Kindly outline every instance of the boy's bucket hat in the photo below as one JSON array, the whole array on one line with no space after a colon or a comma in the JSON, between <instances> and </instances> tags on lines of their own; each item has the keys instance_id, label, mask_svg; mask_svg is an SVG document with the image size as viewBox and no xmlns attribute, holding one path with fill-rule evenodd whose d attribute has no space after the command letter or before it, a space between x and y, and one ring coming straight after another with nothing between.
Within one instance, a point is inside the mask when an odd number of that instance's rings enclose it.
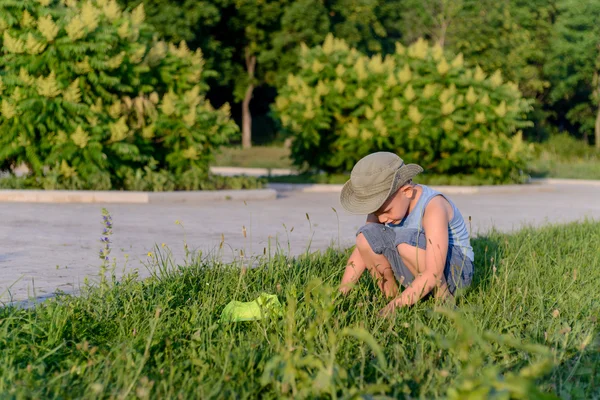
<instances>
[{"instance_id":1,"label":"boy's bucket hat","mask_svg":"<svg viewBox=\"0 0 600 400\"><path fill-rule=\"evenodd\" d=\"M341 204L349 212L355 214L369 214L378 210L392 194L416 175L423 171L422 167L416 164L406 164L398 155L388 152L377 152L366 156L357 162L351 172L350 180L344 184L340 197Z\"/></svg>"}]
</instances>

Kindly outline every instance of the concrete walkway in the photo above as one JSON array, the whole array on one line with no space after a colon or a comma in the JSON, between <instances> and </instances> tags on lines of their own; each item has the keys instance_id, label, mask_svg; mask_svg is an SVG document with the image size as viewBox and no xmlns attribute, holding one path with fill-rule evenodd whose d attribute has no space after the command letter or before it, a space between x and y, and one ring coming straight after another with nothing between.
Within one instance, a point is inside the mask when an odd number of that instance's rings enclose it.
<instances>
[{"instance_id":1,"label":"concrete walkway","mask_svg":"<svg viewBox=\"0 0 600 400\"><path fill-rule=\"evenodd\" d=\"M271 238L272 249L277 241L283 251L296 255L305 251L309 241L311 250L324 249L333 243L345 247L352 244L355 230L364 222L364 217L349 215L340 206L338 193L315 193L285 192L276 200L203 202L195 205L185 204L112 204L107 206L113 217L114 228L112 257L117 257L117 271L122 271L128 254L127 270L138 268L141 276L149 275L142 263L155 244L170 246L177 261L183 261L183 245L185 239L192 250L215 251L224 235L225 241L220 257L227 261L242 250L247 254L261 254ZM101 247L99 240L102 230L100 204L48 204L2 203L0 207L0 297L2 301L26 299L30 296L47 296L57 289L69 292L76 290L86 276L93 277L97 275L100 263L98 252ZM524 188L522 192L502 193L450 194L465 217L471 216L473 233L483 233L494 227L507 232L526 224L540 225L549 222L566 222L589 217L600 220L600 186L556 185L546 185L544 190ZM182 221L183 225L175 224L176 220ZM307 212L310 218L311 227L306 216Z\"/></svg>"}]
</instances>

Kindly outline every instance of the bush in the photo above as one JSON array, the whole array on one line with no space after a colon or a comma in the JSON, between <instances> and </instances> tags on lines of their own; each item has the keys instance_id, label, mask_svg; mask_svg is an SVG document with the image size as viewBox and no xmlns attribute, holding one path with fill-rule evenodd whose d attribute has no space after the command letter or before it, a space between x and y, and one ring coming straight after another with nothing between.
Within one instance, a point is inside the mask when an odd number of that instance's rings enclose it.
<instances>
[{"instance_id":1,"label":"bush","mask_svg":"<svg viewBox=\"0 0 600 400\"><path fill-rule=\"evenodd\" d=\"M292 157L296 165L307 163L312 167L329 172L348 172L360 158L374 151L390 151L399 153L407 162L418 162L429 172L437 174L468 174L498 182L519 179L520 171L525 169L531 147L523 143L520 128L530 125L525 115L531 106L529 101L524 99L514 83L503 83L499 70L489 77L480 68L470 69L463 66L462 54L449 61L440 46L429 47L422 39L407 48L398 43L395 54L384 57L377 55L368 57L348 47L346 43L329 35L324 44L311 49L303 47L299 74L289 76L276 101L273 113L280 118L284 131L293 136Z\"/></svg>"},{"instance_id":2,"label":"bush","mask_svg":"<svg viewBox=\"0 0 600 400\"><path fill-rule=\"evenodd\" d=\"M0 170L8 170L24 163L42 187L82 189L126 189L142 175L155 182L172 181L174 188L196 189L208 173L208 165L214 150L231 139L237 132L237 127L230 121L228 104L216 111L204 97L208 89L204 79L211 73L204 70L201 51L191 52L183 41L178 47L158 40L155 31L144 23L144 10L142 4L130 13L122 12L115 0L101 0L78 2L71 0L5 0L0 7L0 43L3 53L0 63Z\"/></svg>"},{"instance_id":3,"label":"bush","mask_svg":"<svg viewBox=\"0 0 600 400\"><path fill-rule=\"evenodd\" d=\"M134 175L128 175L125 179L124 185L128 190L139 191L172 191L177 189L184 190L221 190L258 189L266 187L267 179L261 177L243 176L224 176L209 174L195 177L193 176L185 175L189 180L182 179L175 181L172 175L164 171L154 172L147 169L144 171L138 169ZM60 188L57 182L52 180L47 177L24 176L20 177L13 174L6 176L0 175L0 189L36 189L42 187L50 190Z\"/></svg>"}]
</instances>

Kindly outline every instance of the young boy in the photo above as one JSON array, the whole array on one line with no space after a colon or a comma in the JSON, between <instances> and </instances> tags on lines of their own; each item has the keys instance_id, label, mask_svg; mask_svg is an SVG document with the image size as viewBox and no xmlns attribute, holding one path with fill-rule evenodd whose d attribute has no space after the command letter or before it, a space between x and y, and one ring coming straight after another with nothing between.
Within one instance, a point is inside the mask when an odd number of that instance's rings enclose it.
<instances>
[{"instance_id":1,"label":"young boy","mask_svg":"<svg viewBox=\"0 0 600 400\"><path fill-rule=\"evenodd\" d=\"M474 255L465 221L456 206L442 194L424 185L415 185L411 179L423 170L419 165L413 164L406 165L400 157L390 152L377 152L362 158L353 168L350 179L344 186L340 198L342 206L348 211L355 214L367 214L366 224L357 231L356 247L350 257L339 289L345 295L359 279L365 269L369 271L386 297L393 300L379 313L387 316L397 307L412 305L432 291L436 297L452 296L458 287L468 287L472 281ZM397 281L405 287L399 297Z\"/></svg>"}]
</instances>

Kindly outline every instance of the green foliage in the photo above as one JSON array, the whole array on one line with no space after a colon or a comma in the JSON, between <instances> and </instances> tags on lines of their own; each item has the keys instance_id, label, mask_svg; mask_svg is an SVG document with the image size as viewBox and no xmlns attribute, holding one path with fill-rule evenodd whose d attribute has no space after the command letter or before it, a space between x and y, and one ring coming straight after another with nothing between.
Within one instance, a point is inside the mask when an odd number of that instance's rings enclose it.
<instances>
[{"instance_id":1,"label":"green foliage","mask_svg":"<svg viewBox=\"0 0 600 400\"><path fill-rule=\"evenodd\" d=\"M171 0L117 0L124 8L133 10L141 4L143 4L147 17L147 22L154 26L164 39L175 42L185 41L195 43L202 42L202 48L212 39L210 35L206 35L206 30L214 26L220 19L220 11L219 6L224 1L212 1L184 0L175 2Z\"/></svg>"},{"instance_id":2,"label":"green foliage","mask_svg":"<svg viewBox=\"0 0 600 400\"><path fill-rule=\"evenodd\" d=\"M219 104L225 101L236 103L235 116L238 120L241 114L237 106L251 83L270 92L252 98L252 115L268 122L266 128L255 119L253 128L264 137L278 136L271 117L265 113L274 98L270 90L284 86L288 73L295 73L300 42L310 47L321 44L328 33L345 40L352 46L369 55L375 53L392 54L396 42L411 43L420 37L438 43L453 54L463 53L467 67L479 66L486 71L501 70L504 78L516 83L525 97L535 101L527 117L536 125L523 130L525 137L536 140L545 139L558 128L587 136L592 132L598 96L592 93L595 87L593 66L596 62L597 14L594 1L552 0L508 0L499 2L491 0L338 0L332 1L310 0L286 0L256 3L230 0L208 1L118 0L131 8L143 2L147 6L149 21L168 40L190 39L192 48L202 47L209 66L219 71L219 76L211 81L211 98ZM257 69L253 78L247 76L246 49L257 57Z\"/></svg>"},{"instance_id":3,"label":"green foliage","mask_svg":"<svg viewBox=\"0 0 600 400\"><path fill-rule=\"evenodd\" d=\"M546 90L548 83L543 75L542 68L548 53L554 9L552 3L545 0L535 0L531 1L513 0L499 2L491 0L462 0L458 1L440 0L406 0L401 2L406 10L402 13L403 33L403 42L411 42L422 36L444 45L445 48L455 53L463 53L468 66L478 65L487 71L501 70L506 79L517 83L525 96L532 98Z\"/></svg>"},{"instance_id":4,"label":"green foliage","mask_svg":"<svg viewBox=\"0 0 600 400\"><path fill-rule=\"evenodd\" d=\"M558 3L559 9L551 49L551 55L545 69L552 82L551 99L557 106L559 116L565 117L586 136L593 132L600 104L600 48L598 44L600 36L600 4L592 0L585 0L577 1L563 0ZM600 130L596 139L596 144L600 149Z\"/></svg>"},{"instance_id":5,"label":"green foliage","mask_svg":"<svg viewBox=\"0 0 600 400\"><path fill-rule=\"evenodd\" d=\"M136 176L145 175L151 181L173 181L173 188L197 188L208 172L208 165L214 150L234 136L238 130L229 119L228 105L216 110L205 100L207 72L200 51L191 52L183 41L179 46L157 40L154 30L144 22L144 10L142 5L130 13L122 11L115 0L91 0L84 2L44 0L40 1L5 1L0 8L0 28L4 55L0 60L0 78L2 94L0 125L0 170L25 164L42 187L85 189L128 189Z\"/></svg>"},{"instance_id":6,"label":"green foliage","mask_svg":"<svg viewBox=\"0 0 600 400\"><path fill-rule=\"evenodd\" d=\"M288 77L287 85L281 90L274 106L285 130L293 136L292 157L298 166L304 163L327 172L348 172L357 160L374 151L398 151L407 162L418 162L428 171L437 174L469 174L499 182L519 179L520 171L525 169L530 147L523 143L520 128L528 126L525 115L530 106L513 83L504 83L499 71L488 77L480 68L470 69L463 66L462 54L449 61L440 46L431 47L421 39L406 49L398 43L395 54L382 58L379 54L369 58L352 49L344 42L329 36L322 46L304 50L299 73Z\"/></svg>"},{"instance_id":7,"label":"green foliage","mask_svg":"<svg viewBox=\"0 0 600 400\"><path fill-rule=\"evenodd\" d=\"M267 179L248 176L224 176L211 174L198 176L190 175L185 175L181 178L176 180L173 176L165 171L154 171L145 166L144 170L139 169L134 172L127 171L124 181L124 186L127 190L140 191L152 191L157 192L179 190L224 190L257 189L265 187ZM41 177L30 176L20 177L11 174L7 176L0 176L0 189L43 189L48 190L65 189L64 184L58 180L57 176L53 175Z\"/></svg>"},{"instance_id":8,"label":"green foliage","mask_svg":"<svg viewBox=\"0 0 600 400\"><path fill-rule=\"evenodd\" d=\"M257 260L255 269L197 259L184 265L176 265L168 248L159 248L148 256L149 279L139 280L135 274L116 281L112 256L94 288L84 287L79 296L59 296L30 309L0 307L0 397L5 398L120 398L233 398L383 398L525 399L560 398L592 399L600 397L600 363L597 324L600 296L596 289L600 283L599 223L586 222L519 231L510 235L494 233L474 239L477 269L474 285L458 297L455 311L431 298L396 313L391 320L382 320L376 313L387 303L368 273L345 298L339 295L333 286L340 282L349 251L326 251L297 258L269 254ZM277 294L284 308L284 317L236 324L219 324L220 313L229 301L251 301L263 292ZM118 233L119 221L108 218L103 225L113 227L103 238Z\"/></svg>"},{"instance_id":9,"label":"green foliage","mask_svg":"<svg viewBox=\"0 0 600 400\"><path fill-rule=\"evenodd\" d=\"M379 51L382 47L381 39L386 36L385 30L379 21L377 11L382 2L378 0L338 0L324 2L320 0L283 0L258 2L251 0L223 0L207 2L155 0L119 0L130 8L142 2L148 10L148 20L166 39L190 38L192 46L202 48L208 66L218 70L218 76L210 78L212 98L217 102L228 101L238 106L247 95L247 91L261 87L267 91L284 84L287 74L295 69L298 60L300 43L305 43L310 46L321 44L330 31L362 50ZM253 130L264 137L275 136L273 120L267 115L273 96L268 94L262 98L256 95L252 100L251 111L254 117L260 116L268 121L267 127L261 126L258 118L253 120ZM250 74L249 67L255 57L256 69ZM234 115L241 119L241 110L236 107Z\"/></svg>"},{"instance_id":10,"label":"green foliage","mask_svg":"<svg viewBox=\"0 0 600 400\"><path fill-rule=\"evenodd\" d=\"M296 71L300 54L299 50L302 44L312 47L322 43L326 37L330 33L363 51L370 52L380 52L382 48L382 40L387 35L378 18L376 11L381 2L377 0L363 0L359 1L343 0L324 2L317 0L298 0L290 2L281 17L280 28L271 35L271 47L262 54L259 60L276 73L266 82L280 88L285 83L288 73Z\"/></svg>"},{"instance_id":11,"label":"green foliage","mask_svg":"<svg viewBox=\"0 0 600 400\"><path fill-rule=\"evenodd\" d=\"M548 87L548 83L543 75L542 68L548 54L553 6L546 0L498 2L492 0L480 1L465 1L464 17L453 26L456 38L452 50L465 54L465 59L478 64L483 68L490 71L500 69L506 78L517 83L525 96L533 99Z\"/></svg>"},{"instance_id":12,"label":"green foliage","mask_svg":"<svg viewBox=\"0 0 600 400\"><path fill-rule=\"evenodd\" d=\"M524 130L524 136L534 139L546 138L552 129L547 119L553 114L548 108L547 94L549 86L548 77L544 75L544 65L549 58L554 18L556 11L554 0L509 0L500 2L491 0L396 0L390 6L402 10L394 21L396 25L387 29L391 31L397 30L403 43L409 43L420 37L439 43L446 49L453 53L463 53L467 67L479 66L486 71L500 69L506 79L517 83L524 96L535 100L533 109L527 117L534 122L535 126Z\"/></svg>"}]
</instances>

